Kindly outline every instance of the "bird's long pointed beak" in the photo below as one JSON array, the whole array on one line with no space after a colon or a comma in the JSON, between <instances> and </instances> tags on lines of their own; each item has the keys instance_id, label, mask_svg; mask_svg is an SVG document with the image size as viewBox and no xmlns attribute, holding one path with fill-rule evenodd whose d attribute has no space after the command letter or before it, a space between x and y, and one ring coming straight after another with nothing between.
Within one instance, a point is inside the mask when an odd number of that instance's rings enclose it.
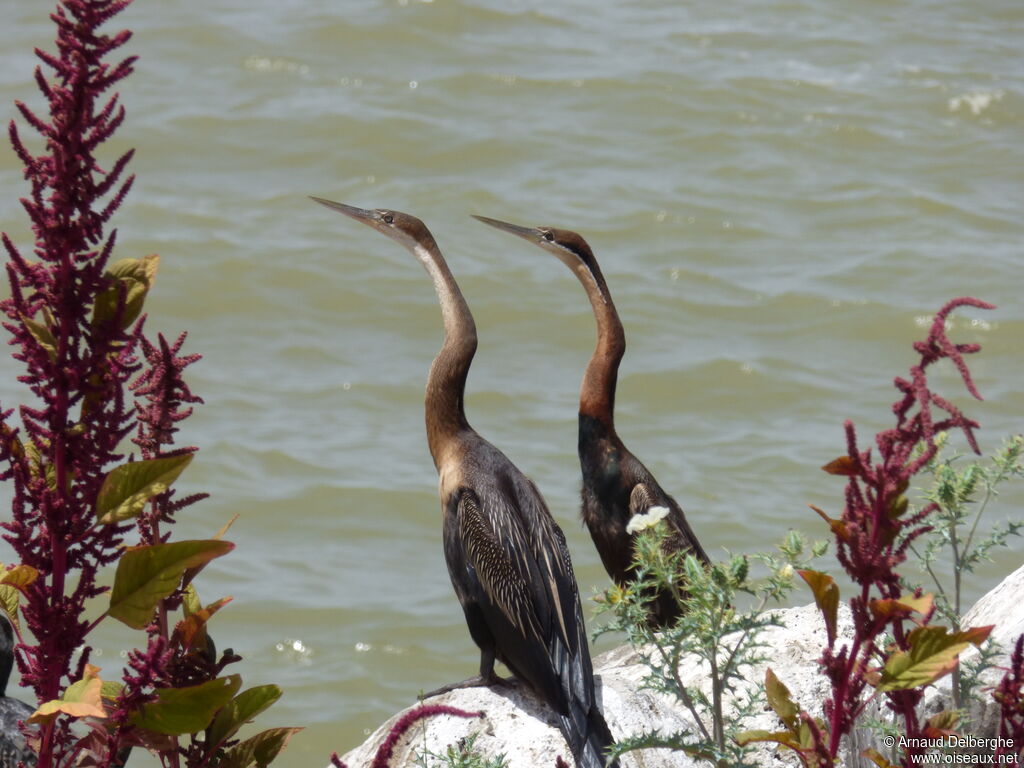
<instances>
[{"instance_id":1,"label":"bird's long pointed beak","mask_svg":"<svg viewBox=\"0 0 1024 768\"><path fill-rule=\"evenodd\" d=\"M498 229L518 236L535 243L539 240L540 234L537 229L520 226L490 218L471 214L475 219Z\"/></svg>"},{"instance_id":2,"label":"bird's long pointed beak","mask_svg":"<svg viewBox=\"0 0 1024 768\"><path fill-rule=\"evenodd\" d=\"M374 219L374 215L373 211L359 208L313 196L310 196L310 199L325 206L326 207L344 214L348 216L366 223L370 223Z\"/></svg>"}]
</instances>

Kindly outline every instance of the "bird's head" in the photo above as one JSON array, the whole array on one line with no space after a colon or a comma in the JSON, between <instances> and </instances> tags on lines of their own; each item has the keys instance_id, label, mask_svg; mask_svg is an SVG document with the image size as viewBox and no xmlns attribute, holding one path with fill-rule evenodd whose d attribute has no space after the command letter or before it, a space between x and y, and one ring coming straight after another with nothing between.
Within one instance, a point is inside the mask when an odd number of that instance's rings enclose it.
<instances>
[{"instance_id":1,"label":"bird's head","mask_svg":"<svg viewBox=\"0 0 1024 768\"><path fill-rule=\"evenodd\" d=\"M312 196L311 199L327 207L364 223L410 249L433 239L425 224L418 218L402 212L386 209L364 209Z\"/></svg>"},{"instance_id":2,"label":"bird's head","mask_svg":"<svg viewBox=\"0 0 1024 768\"><path fill-rule=\"evenodd\" d=\"M595 271L596 262L590 247L578 233L572 231L543 226L534 228L523 227L487 217L472 215L475 219L498 229L520 237L540 247L556 256L571 269L575 271L582 266L592 275Z\"/></svg>"}]
</instances>

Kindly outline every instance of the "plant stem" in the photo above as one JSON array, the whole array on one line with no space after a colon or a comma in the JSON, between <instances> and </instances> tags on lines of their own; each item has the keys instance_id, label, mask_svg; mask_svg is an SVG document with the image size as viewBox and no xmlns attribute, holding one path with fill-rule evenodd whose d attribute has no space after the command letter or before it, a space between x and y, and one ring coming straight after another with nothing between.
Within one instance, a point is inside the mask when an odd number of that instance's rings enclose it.
<instances>
[{"instance_id":1,"label":"plant stem","mask_svg":"<svg viewBox=\"0 0 1024 768\"><path fill-rule=\"evenodd\" d=\"M954 631L960 632L961 600L961 583L963 563L959 546L955 519L950 522L949 530L951 547L953 554L953 576L954 580L953 597ZM957 657L952 673L951 689L953 706L959 710L962 705L960 688L961 674L959 657Z\"/></svg>"},{"instance_id":2,"label":"plant stem","mask_svg":"<svg viewBox=\"0 0 1024 768\"><path fill-rule=\"evenodd\" d=\"M998 495L994 490L994 486L1006 478L1008 473L1006 467L1000 467L996 475L992 479L986 478L986 486L985 495L980 505L969 533L964 547L965 552L969 551L972 542L979 522L985 510L993 495Z\"/></svg>"},{"instance_id":3,"label":"plant stem","mask_svg":"<svg viewBox=\"0 0 1024 768\"><path fill-rule=\"evenodd\" d=\"M658 650L662 658L663 662L671 671L672 677L684 705L693 717L696 724L705 740L711 741L712 738L697 711L696 706L692 699L687 692L684 684L678 673L678 664L666 657L665 647L655 639L654 644Z\"/></svg>"},{"instance_id":4,"label":"plant stem","mask_svg":"<svg viewBox=\"0 0 1024 768\"><path fill-rule=\"evenodd\" d=\"M54 363L54 386L56 393L53 413L49 425L52 435L51 442L55 481L55 509L50 508L49 532L51 563L51 585L49 593L51 607L60 609L64 601L65 581L67 566L65 545L59 520L70 515L67 483L68 473L65 441L68 423L69 402L67 380L63 373L66 364L68 341L72 331L69 312L61 311L59 332ZM69 660L58 657L55 635L51 634L41 649L45 661L42 666L47 674L41 687L42 701L50 701L59 697L64 670ZM38 768L52 768L53 756L54 721L51 720L43 730L40 742ZM69 256L66 249L60 255L61 293L62 306L69 287L73 285L70 275L72 271Z\"/></svg>"},{"instance_id":5,"label":"plant stem","mask_svg":"<svg viewBox=\"0 0 1024 768\"><path fill-rule=\"evenodd\" d=\"M923 563L926 571L930 576L936 588L937 593L945 597L946 595L946 591L942 583L932 568L930 562L925 561L914 544L910 544L909 549L915 556L919 562Z\"/></svg>"},{"instance_id":6,"label":"plant stem","mask_svg":"<svg viewBox=\"0 0 1024 768\"><path fill-rule=\"evenodd\" d=\"M724 752L725 742L722 702L722 686L719 675L716 656L713 652L709 659L711 671L713 718L714 741L720 753ZM723 758L718 761L719 768L727 768Z\"/></svg>"}]
</instances>

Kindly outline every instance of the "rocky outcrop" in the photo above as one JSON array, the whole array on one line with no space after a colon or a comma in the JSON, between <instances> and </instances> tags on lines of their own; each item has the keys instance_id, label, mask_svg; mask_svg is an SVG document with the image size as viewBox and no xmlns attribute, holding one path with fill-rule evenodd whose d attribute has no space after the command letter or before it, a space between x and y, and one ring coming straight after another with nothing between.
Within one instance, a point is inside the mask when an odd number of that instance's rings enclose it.
<instances>
[{"instance_id":1,"label":"rocky outcrop","mask_svg":"<svg viewBox=\"0 0 1024 768\"><path fill-rule=\"evenodd\" d=\"M475 734L475 748L485 755L505 754L509 768L553 767L559 755L573 765L551 712L523 686L513 684L503 688L463 688L426 700L425 704L442 704L466 711L483 713L481 717L465 718L442 714L419 720L395 745L389 766L399 768L414 765L415 755L425 749L441 754L450 745ZM690 714L673 699L641 687L647 670L630 647L620 647L594 659L597 696L613 735L617 738L652 730L695 732L696 726ZM762 636L765 662L750 669L745 684L736 692L739 697L762 684L766 667L771 667L801 705L815 715L830 690L817 665L825 639L824 625L815 605L775 611L783 626L766 629ZM999 643L1004 652L995 662L1003 665L1015 639L1024 632L1024 566L980 600L964 617L964 626L997 625L989 641ZM666 750L646 750L623 756L621 768L680 768L699 764L683 754ZM341 758L351 768L369 767L378 748L407 710L388 720L361 745ZM998 709L989 699L971 707L972 731L977 735L992 735L998 722ZM927 715L949 707L949 677L930 687L922 707ZM691 658L680 665L680 676L686 685L699 686L709 693L707 668ZM858 756L863 748L877 745L869 731L860 731L853 737L850 754L839 763L846 766L871 765ZM778 754L775 747L762 744L756 761L764 767L793 765L792 754ZM773 713L767 710L751 719L750 728L776 729L779 724ZM849 613L841 606L838 629L840 639L853 634ZM1001 677L1001 671L991 668L984 679L991 686Z\"/></svg>"}]
</instances>

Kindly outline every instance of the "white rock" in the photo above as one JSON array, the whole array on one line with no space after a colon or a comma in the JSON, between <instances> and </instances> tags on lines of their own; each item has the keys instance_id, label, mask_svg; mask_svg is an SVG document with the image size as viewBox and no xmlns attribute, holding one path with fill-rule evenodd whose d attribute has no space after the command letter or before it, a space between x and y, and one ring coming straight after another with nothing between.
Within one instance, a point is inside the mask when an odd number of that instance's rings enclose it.
<instances>
[{"instance_id":1,"label":"white rock","mask_svg":"<svg viewBox=\"0 0 1024 768\"><path fill-rule=\"evenodd\" d=\"M476 749L485 755L505 754L509 768L553 768L559 754L572 766L567 747L549 710L525 687L519 684L500 688L464 688L427 700L426 705L441 704L485 715L470 720L447 715L434 716L418 721L397 744L389 765L398 768L414 765L415 755L425 749L437 753L476 733ZM763 686L765 669L770 666L794 697L811 715L818 716L830 689L817 664L825 641L824 624L814 604L774 612L784 626L766 629L761 636L765 661L747 670L739 695ZM696 724L680 702L641 687L647 669L633 650L625 645L594 659L597 698L614 737L619 738L650 730L696 732ZM1016 637L1024 632L1024 566L985 596L964 616L963 627L996 624L991 637L1009 652ZM628 754L621 759L621 768L681 768L701 764L681 753L664 750L647 750ZM361 745L341 758L351 768L367 768L392 727L409 709L388 720ZM998 710L990 700L972 709L975 735L992 735L998 720ZM680 676L687 686L699 686L710 695L708 670L692 658L680 664ZM949 677L930 687L922 707L925 715L948 708ZM877 746L870 731L860 730L852 738L851 758L841 753L840 766L871 765L858 755L866 746ZM794 755L770 745L759 746L756 759L761 766L794 766ZM770 710L752 716L747 728L775 730L781 724ZM839 645L854 631L846 604L840 606L838 626ZM986 684L995 684L1003 672L992 669L985 678ZM727 700L726 717L734 710ZM1006 664L1005 654L995 663Z\"/></svg>"}]
</instances>

